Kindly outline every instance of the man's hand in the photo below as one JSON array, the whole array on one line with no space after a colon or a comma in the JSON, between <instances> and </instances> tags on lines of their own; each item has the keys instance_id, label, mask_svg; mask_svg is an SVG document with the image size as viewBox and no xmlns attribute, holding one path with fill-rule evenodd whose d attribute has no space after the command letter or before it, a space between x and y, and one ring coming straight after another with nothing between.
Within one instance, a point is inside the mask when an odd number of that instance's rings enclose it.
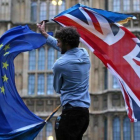
<instances>
[{"instance_id":1,"label":"man's hand","mask_svg":"<svg viewBox=\"0 0 140 140\"><path fill-rule=\"evenodd\" d=\"M41 34L45 36L47 39L48 35L45 30L45 21L40 22L42 23L37 23L37 26Z\"/></svg>"}]
</instances>

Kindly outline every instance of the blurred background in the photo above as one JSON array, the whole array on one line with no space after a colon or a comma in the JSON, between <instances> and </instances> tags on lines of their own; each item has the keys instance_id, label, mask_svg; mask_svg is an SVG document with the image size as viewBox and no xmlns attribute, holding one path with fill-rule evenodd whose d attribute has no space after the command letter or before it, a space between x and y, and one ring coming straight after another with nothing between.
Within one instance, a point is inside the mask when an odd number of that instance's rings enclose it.
<instances>
[{"instance_id":1,"label":"blurred background","mask_svg":"<svg viewBox=\"0 0 140 140\"><path fill-rule=\"evenodd\" d=\"M90 123L88 129L84 135L83 140L140 140L140 122L134 123L130 123L127 115L123 98L116 79L109 72L105 67L101 61L88 50L90 56L91 62L91 66L89 84L89 90L91 98L90 115ZM53 22L51 19L52 18L59 13L78 3L80 3L90 7L103 9L111 11L131 14L135 15L137 19L130 21L124 25L131 31L140 39L140 0L0 0L0 36L7 30L13 27L20 25L28 25L34 32L39 32L35 24L45 19L50 20L47 24L46 32L48 32L52 35L54 35L56 30L60 30L60 26ZM53 78L52 69L53 63L62 55L52 48L46 45L45 45L40 48L29 52L25 52L18 55L15 59L15 74L16 86L19 93L23 100L30 110L40 117L44 119L57 107L60 103L59 95L54 92L53 87ZM41 131L35 140L56 140L55 135L54 129L55 121L56 117L61 113L61 108ZM80 47L86 47L80 42Z\"/></svg>"}]
</instances>

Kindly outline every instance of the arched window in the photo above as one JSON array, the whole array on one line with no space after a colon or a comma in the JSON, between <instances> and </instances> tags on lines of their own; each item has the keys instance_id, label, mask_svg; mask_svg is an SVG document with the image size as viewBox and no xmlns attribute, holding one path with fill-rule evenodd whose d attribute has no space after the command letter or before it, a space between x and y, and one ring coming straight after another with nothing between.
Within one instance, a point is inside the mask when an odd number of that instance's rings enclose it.
<instances>
[{"instance_id":1,"label":"arched window","mask_svg":"<svg viewBox=\"0 0 140 140\"><path fill-rule=\"evenodd\" d=\"M134 140L140 140L140 122L135 122L134 125Z\"/></svg>"},{"instance_id":2,"label":"arched window","mask_svg":"<svg viewBox=\"0 0 140 140\"><path fill-rule=\"evenodd\" d=\"M130 11L130 0L123 0L123 10L126 11Z\"/></svg>"},{"instance_id":3,"label":"arched window","mask_svg":"<svg viewBox=\"0 0 140 140\"><path fill-rule=\"evenodd\" d=\"M33 50L29 52L29 70L35 70L36 68L36 50Z\"/></svg>"},{"instance_id":4,"label":"arched window","mask_svg":"<svg viewBox=\"0 0 140 140\"><path fill-rule=\"evenodd\" d=\"M55 59L54 54L54 50L51 46L48 50L48 59L47 59L48 61L47 65L48 63L47 68L48 70L52 70L52 67L54 63L54 57Z\"/></svg>"},{"instance_id":5,"label":"arched window","mask_svg":"<svg viewBox=\"0 0 140 140\"><path fill-rule=\"evenodd\" d=\"M41 2L40 7L40 21L45 20L47 17L47 7L46 2Z\"/></svg>"},{"instance_id":6,"label":"arched window","mask_svg":"<svg viewBox=\"0 0 140 140\"><path fill-rule=\"evenodd\" d=\"M44 70L45 68L45 50L42 46L39 50L38 55L38 70Z\"/></svg>"},{"instance_id":7,"label":"arched window","mask_svg":"<svg viewBox=\"0 0 140 140\"><path fill-rule=\"evenodd\" d=\"M120 5L120 0L113 0L113 11L118 12L119 12L121 8L120 9L121 3Z\"/></svg>"},{"instance_id":8,"label":"arched window","mask_svg":"<svg viewBox=\"0 0 140 140\"><path fill-rule=\"evenodd\" d=\"M120 140L121 139L120 132L120 119L117 117L116 116L113 120L113 140Z\"/></svg>"},{"instance_id":9,"label":"arched window","mask_svg":"<svg viewBox=\"0 0 140 140\"><path fill-rule=\"evenodd\" d=\"M47 74L47 93L48 95L53 94L54 90L53 89L53 74Z\"/></svg>"},{"instance_id":10,"label":"arched window","mask_svg":"<svg viewBox=\"0 0 140 140\"><path fill-rule=\"evenodd\" d=\"M105 118L104 121L104 140L107 140L107 127L108 129L107 124L107 118Z\"/></svg>"},{"instance_id":11,"label":"arched window","mask_svg":"<svg viewBox=\"0 0 140 140\"><path fill-rule=\"evenodd\" d=\"M43 95L44 94L44 90L45 82L44 84L45 81L44 74L38 74L38 89L37 94L39 95Z\"/></svg>"},{"instance_id":12,"label":"arched window","mask_svg":"<svg viewBox=\"0 0 140 140\"><path fill-rule=\"evenodd\" d=\"M37 20L37 2L32 2L31 5L31 20L32 22L36 22Z\"/></svg>"},{"instance_id":13,"label":"arched window","mask_svg":"<svg viewBox=\"0 0 140 140\"><path fill-rule=\"evenodd\" d=\"M131 132L130 121L128 117L125 117L123 121L123 140L131 140Z\"/></svg>"},{"instance_id":14,"label":"arched window","mask_svg":"<svg viewBox=\"0 0 140 140\"><path fill-rule=\"evenodd\" d=\"M48 122L46 126L46 140L52 139L50 138L53 137L53 127L51 122Z\"/></svg>"}]
</instances>

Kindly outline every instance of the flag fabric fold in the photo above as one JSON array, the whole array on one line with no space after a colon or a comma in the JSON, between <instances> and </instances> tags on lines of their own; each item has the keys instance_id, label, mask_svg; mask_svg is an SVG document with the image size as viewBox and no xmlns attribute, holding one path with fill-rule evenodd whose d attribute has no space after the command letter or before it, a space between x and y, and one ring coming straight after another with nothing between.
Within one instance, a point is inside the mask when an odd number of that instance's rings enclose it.
<instances>
[{"instance_id":1,"label":"flag fabric fold","mask_svg":"<svg viewBox=\"0 0 140 140\"><path fill-rule=\"evenodd\" d=\"M0 140L23 140L21 139L28 140L33 140L45 124L44 120L43 120L31 112L26 106L19 95L16 88L15 82L14 59L19 53L32 50L32 49L36 49L42 46L46 43L46 38L40 34L36 33L29 29L30 28L27 25L23 26L18 26L6 31L0 39L0 77L1 75L0 82Z\"/></svg>"},{"instance_id":2,"label":"flag fabric fold","mask_svg":"<svg viewBox=\"0 0 140 140\"><path fill-rule=\"evenodd\" d=\"M33 125L32 127L28 126L24 128L26 129L22 128L22 129L18 131L19 130L15 131L5 134L0 134L0 140L34 140L34 139L40 131L44 126L46 123L45 122L41 122L43 123Z\"/></svg>"},{"instance_id":3,"label":"flag fabric fold","mask_svg":"<svg viewBox=\"0 0 140 140\"><path fill-rule=\"evenodd\" d=\"M140 64L140 40L134 36L131 32L118 23L123 23L128 21L129 19L136 18L132 15L122 14L104 10L92 8L79 4L78 4L65 11L54 17L53 21L54 21L63 26L75 26L80 34L80 40L99 58L112 73L118 80L124 99L127 112L128 116L132 122L140 121Z\"/></svg>"}]
</instances>

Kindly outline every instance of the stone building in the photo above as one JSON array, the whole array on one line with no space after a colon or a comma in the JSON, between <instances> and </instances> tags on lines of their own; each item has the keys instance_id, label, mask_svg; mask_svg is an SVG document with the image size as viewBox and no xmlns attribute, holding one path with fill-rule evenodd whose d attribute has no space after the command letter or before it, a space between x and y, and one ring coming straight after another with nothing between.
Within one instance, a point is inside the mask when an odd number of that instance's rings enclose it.
<instances>
[{"instance_id":1,"label":"stone building","mask_svg":"<svg viewBox=\"0 0 140 140\"><path fill-rule=\"evenodd\" d=\"M100 60L89 51L91 62L90 78L90 82L89 89L91 98L90 115L90 123L88 129L84 135L83 140L140 140L140 123L130 123L126 113L124 102L122 95L116 80L108 71ZM78 3L82 3L83 4L91 7L104 9L117 12L128 13L135 15L138 19L128 22L125 26L131 30L139 39L140 35L140 0L63 0L61 3L61 0L57 0L56 6L52 4L52 0L0 0L0 36L7 30L15 26L19 25L23 25L27 24L31 29L37 32L36 23L44 19L50 19L60 12ZM29 109L37 115L44 119L60 104L59 95L54 92L52 84L53 80L53 76L51 68L56 59L60 57L60 53L48 46L45 45L40 48L29 52L25 52L18 55L15 60L15 74L16 86L19 93L22 98ZM55 140L54 126L55 122L55 118L61 113L61 108L47 124L37 137L36 140ZM48 23L46 31L54 34L56 30L57 30L61 27L52 21ZM81 47L86 47L82 44L80 44Z\"/></svg>"}]
</instances>

